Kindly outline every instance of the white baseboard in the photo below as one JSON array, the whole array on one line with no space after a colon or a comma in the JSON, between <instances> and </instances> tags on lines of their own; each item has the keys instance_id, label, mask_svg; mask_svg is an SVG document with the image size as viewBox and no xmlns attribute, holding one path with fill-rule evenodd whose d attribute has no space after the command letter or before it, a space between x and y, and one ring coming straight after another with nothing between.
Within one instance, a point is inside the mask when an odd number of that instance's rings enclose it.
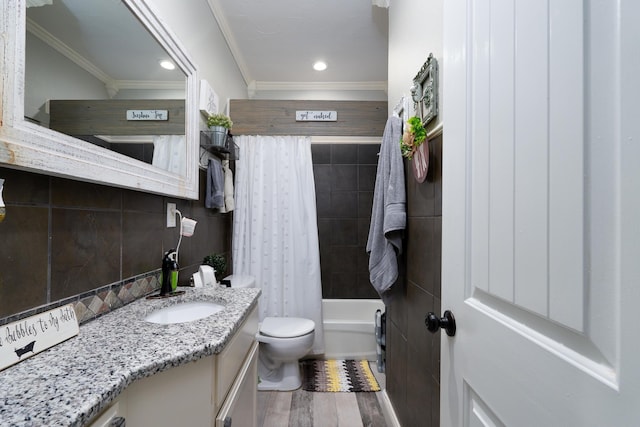
<instances>
[{"instance_id":1,"label":"white baseboard","mask_svg":"<svg viewBox=\"0 0 640 427\"><path fill-rule=\"evenodd\" d=\"M384 417L387 422L389 427L402 427L396 415L393 407L386 391L386 388L377 393L378 398Z\"/></svg>"}]
</instances>

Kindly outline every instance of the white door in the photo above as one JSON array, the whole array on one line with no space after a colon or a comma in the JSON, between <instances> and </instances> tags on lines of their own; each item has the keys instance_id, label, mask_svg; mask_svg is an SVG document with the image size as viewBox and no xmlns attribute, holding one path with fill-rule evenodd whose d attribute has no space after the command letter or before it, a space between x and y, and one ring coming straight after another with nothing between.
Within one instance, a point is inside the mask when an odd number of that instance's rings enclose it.
<instances>
[{"instance_id":1,"label":"white door","mask_svg":"<svg viewBox=\"0 0 640 427\"><path fill-rule=\"evenodd\" d=\"M450 309L457 319L457 334L452 338L442 333L441 416L442 426L640 426L640 107L640 0L445 0L444 5L443 121L445 126L443 149L443 310Z\"/></svg>"}]
</instances>

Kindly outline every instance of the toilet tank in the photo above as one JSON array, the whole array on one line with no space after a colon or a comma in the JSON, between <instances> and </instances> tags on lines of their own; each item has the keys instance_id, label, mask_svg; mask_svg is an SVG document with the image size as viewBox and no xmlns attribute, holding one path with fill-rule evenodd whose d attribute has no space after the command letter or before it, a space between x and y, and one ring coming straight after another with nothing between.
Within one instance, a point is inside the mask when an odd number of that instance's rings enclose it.
<instances>
[{"instance_id":1,"label":"toilet tank","mask_svg":"<svg viewBox=\"0 0 640 427\"><path fill-rule=\"evenodd\" d=\"M225 280L229 280L232 288L251 288L255 287L255 277L250 275L240 274L233 274L226 277L225 276Z\"/></svg>"}]
</instances>

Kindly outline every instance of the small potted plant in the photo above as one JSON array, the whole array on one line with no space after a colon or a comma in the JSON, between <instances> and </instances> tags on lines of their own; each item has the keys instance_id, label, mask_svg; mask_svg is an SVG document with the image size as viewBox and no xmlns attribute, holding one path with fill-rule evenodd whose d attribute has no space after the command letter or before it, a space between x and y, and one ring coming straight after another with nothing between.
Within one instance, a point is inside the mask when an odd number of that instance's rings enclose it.
<instances>
[{"instance_id":1,"label":"small potted plant","mask_svg":"<svg viewBox=\"0 0 640 427\"><path fill-rule=\"evenodd\" d=\"M212 141L213 145L218 146L226 146L226 141L227 135L233 124L233 123L227 115L219 113L221 114L213 114L208 116L207 121L207 126L211 129L212 133Z\"/></svg>"},{"instance_id":2,"label":"small potted plant","mask_svg":"<svg viewBox=\"0 0 640 427\"><path fill-rule=\"evenodd\" d=\"M202 265L207 265L212 266L215 271L216 278L219 283L220 279L225 277L227 268L226 258L221 254L212 254L205 257L202 262Z\"/></svg>"}]
</instances>

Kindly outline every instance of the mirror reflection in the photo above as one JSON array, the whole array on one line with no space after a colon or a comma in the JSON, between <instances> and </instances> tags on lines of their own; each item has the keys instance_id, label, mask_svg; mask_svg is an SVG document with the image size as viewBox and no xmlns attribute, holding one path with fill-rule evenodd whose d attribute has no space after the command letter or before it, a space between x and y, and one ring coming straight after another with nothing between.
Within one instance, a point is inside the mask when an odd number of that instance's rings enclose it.
<instances>
[{"instance_id":1,"label":"mirror reflection","mask_svg":"<svg viewBox=\"0 0 640 427\"><path fill-rule=\"evenodd\" d=\"M160 65L163 60L173 65L170 57L121 0L27 0L24 108L25 120L78 138L184 176L186 168L185 117L186 76L179 68L167 69Z\"/></svg>"}]
</instances>

